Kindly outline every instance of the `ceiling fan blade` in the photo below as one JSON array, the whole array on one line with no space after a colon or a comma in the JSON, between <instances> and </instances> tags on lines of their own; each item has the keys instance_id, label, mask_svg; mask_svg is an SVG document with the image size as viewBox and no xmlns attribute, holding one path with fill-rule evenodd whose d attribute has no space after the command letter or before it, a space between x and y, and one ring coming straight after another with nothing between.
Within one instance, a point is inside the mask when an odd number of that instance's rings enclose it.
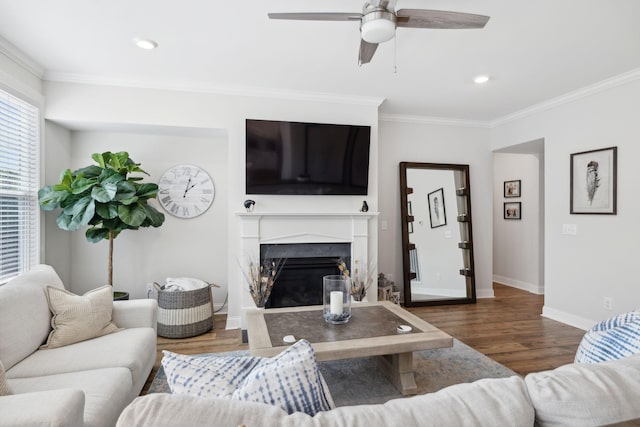
<instances>
[{"instance_id":1,"label":"ceiling fan blade","mask_svg":"<svg viewBox=\"0 0 640 427\"><path fill-rule=\"evenodd\" d=\"M476 29L483 28L491 17L487 16L457 12L416 9L401 9L396 12L397 20L397 27L419 28L438 29Z\"/></svg>"},{"instance_id":2,"label":"ceiling fan blade","mask_svg":"<svg viewBox=\"0 0 640 427\"><path fill-rule=\"evenodd\" d=\"M269 13L268 16L271 19L300 20L329 21L359 21L362 16L360 13L341 13L338 12L334 13Z\"/></svg>"},{"instance_id":3,"label":"ceiling fan blade","mask_svg":"<svg viewBox=\"0 0 640 427\"><path fill-rule=\"evenodd\" d=\"M361 40L360 48L359 53L359 65L366 64L370 62L378 46L378 43L371 43L364 41L366 40Z\"/></svg>"}]
</instances>

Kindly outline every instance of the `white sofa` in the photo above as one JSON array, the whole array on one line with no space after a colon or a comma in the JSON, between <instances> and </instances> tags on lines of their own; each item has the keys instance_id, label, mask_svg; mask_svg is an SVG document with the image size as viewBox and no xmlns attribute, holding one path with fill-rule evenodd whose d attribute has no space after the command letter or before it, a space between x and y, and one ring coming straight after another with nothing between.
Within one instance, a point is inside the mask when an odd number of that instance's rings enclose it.
<instances>
[{"instance_id":1,"label":"white sofa","mask_svg":"<svg viewBox=\"0 0 640 427\"><path fill-rule=\"evenodd\" d=\"M551 371L530 374L523 378L516 376L509 378L479 380L473 383L450 386L437 392L408 398L395 399L383 404L340 407L311 416L299 412L289 415L279 407L236 400L196 397L188 395L152 394L138 398L122 412L117 427L200 427L211 426L312 427L361 427L396 426L400 427L499 426L599 426L616 424L640 426L640 354L620 360L595 364L570 364Z\"/></svg>"},{"instance_id":2,"label":"white sofa","mask_svg":"<svg viewBox=\"0 0 640 427\"><path fill-rule=\"evenodd\" d=\"M40 265L0 287L0 360L5 368L11 395L0 397L0 426L114 426L121 412L141 391L153 366L156 356L156 334L157 304L155 300L114 301L113 322L123 330L107 335L54 349L38 349L46 340L51 328L51 316L44 290L45 285L65 287L52 267Z\"/></svg>"}]
</instances>

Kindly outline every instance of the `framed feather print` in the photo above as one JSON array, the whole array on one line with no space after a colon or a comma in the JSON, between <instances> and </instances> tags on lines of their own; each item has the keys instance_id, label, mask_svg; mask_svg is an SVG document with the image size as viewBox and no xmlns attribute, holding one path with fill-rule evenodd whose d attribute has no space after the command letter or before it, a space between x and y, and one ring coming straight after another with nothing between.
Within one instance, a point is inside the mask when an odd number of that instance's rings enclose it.
<instances>
[{"instance_id":1,"label":"framed feather print","mask_svg":"<svg viewBox=\"0 0 640 427\"><path fill-rule=\"evenodd\" d=\"M608 214L615 215L617 211L617 146L601 149L588 151L571 154L570 167L570 214Z\"/></svg>"}]
</instances>

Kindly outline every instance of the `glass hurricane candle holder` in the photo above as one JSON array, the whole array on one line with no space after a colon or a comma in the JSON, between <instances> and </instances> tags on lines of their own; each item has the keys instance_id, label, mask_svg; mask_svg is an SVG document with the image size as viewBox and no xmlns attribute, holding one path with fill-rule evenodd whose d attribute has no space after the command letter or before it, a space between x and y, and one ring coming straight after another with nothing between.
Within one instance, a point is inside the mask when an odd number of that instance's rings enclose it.
<instances>
[{"instance_id":1,"label":"glass hurricane candle holder","mask_svg":"<svg viewBox=\"0 0 640 427\"><path fill-rule=\"evenodd\" d=\"M349 277L341 275L331 275L323 277L323 316L326 322L332 324L343 324L348 322L351 316L351 300L350 296L351 280Z\"/></svg>"}]
</instances>

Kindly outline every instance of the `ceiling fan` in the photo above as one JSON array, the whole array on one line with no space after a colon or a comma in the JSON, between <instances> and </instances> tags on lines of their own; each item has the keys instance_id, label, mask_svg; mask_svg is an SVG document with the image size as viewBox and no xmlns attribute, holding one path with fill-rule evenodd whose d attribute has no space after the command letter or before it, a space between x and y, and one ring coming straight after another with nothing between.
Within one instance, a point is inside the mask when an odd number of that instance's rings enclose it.
<instances>
[{"instance_id":1,"label":"ceiling fan","mask_svg":"<svg viewBox=\"0 0 640 427\"><path fill-rule=\"evenodd\" d=\"M370 62L379 44L392 39L395 35L396 27L438 29L482 29L491 17L487 16L457 12L419 9L402 9L395 11L395 4L397 0L372 0L364 3L362 13L268 13L269 19L332 21L360 21L361 42L359 53L359 64L365 64Z\"/></svg>"}]
</instances>

